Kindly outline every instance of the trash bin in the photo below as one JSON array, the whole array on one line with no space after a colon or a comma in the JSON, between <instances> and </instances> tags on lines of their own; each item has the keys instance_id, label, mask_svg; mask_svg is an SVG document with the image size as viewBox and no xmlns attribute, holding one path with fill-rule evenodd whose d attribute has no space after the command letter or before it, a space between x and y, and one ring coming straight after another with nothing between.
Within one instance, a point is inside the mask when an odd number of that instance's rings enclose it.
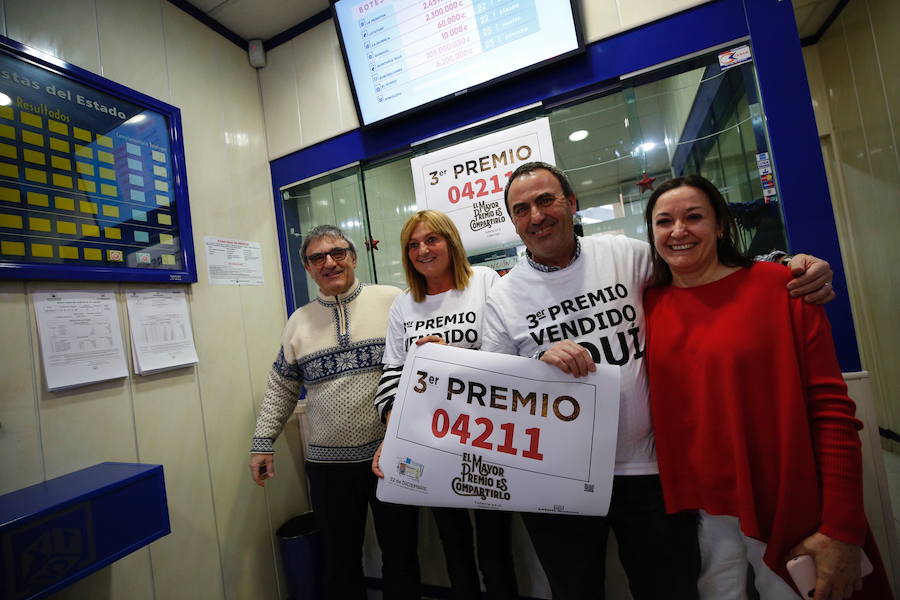
<instances>
[{"instance_id":1,"label":"trash bin","mask_svg":"<svg viewBox=\"0 0 900 600\"><path fill-rule=\"evenodd\" d=\"M321 533L318 529L314 513L310 511L287 520L276 532L282 559L282 563L290 600L318 600L323 597L323 553Z\"/></svg>"}]
</instances>

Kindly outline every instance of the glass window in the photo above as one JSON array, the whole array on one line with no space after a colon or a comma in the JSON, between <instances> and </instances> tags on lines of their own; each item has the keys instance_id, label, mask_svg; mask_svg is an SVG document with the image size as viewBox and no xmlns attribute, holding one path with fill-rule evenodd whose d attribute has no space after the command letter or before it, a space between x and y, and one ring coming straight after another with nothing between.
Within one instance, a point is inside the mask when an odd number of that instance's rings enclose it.
<instances>
[{"instance_id":1,"label":"glass window","mask_svg":"<svg viewBox=\"0 0 900 600\"><path fill-rule=\"evenodd\" d=\"M696 173L708 178L719 187L738 219L745 246L751 255L785 247L784 232L776 195L765 196L763 179L772 179L772 174L759 171L771 167L766 164L767 145L752 63L721 71L713 55L704 64L655 81L627 82L620 91L549 112L557 162L574 183L579 203L578 217L584 234L619 233L644 240L643 210L654 186L671 177ZM768 184L774 193L774 182Z\"/></svg>"},{"instance_id":2,"label":"glass window","mask_svg":"<svg viewBox=\"0 0 900 600\"><path fill-rule=\"evenodd\" d=\"M737 218L745 247L750 255L787 247L771 165L753 62L722 71L714 53L627 80L613 90L551 108L537 108L419 144L404 155L376 163L348 168L291 187L284 191L287 236L290 246L296 303L315 294L313 282L307 283L300 263L293 264L303 234L318 223L333 223L345 229L360 249L358 275L361 280L406 287L399 236L403 223L417 210L410 165L410 158L542 116L549 117L556 162L570 177L578 197L577 226L582 236L615 233L646 240L643 212L653 188L674 175L701 174L719 187ZM469 259L475 264L487 264L499 270L507 268L524 249L514 244L509 247L490 248Z\"/></svg>"},{"instance_id":3,"label":"glass window","mask_svg":"<svg viewBox=\"0 0 900 600\"><path fill-rule=\"evenodd\" d=\"M356 277L362 282L374 282L374 270L370 256L367 250L369 237L365 211L363 207L363 199L360 170L357 165L285 188L282 192L285 220L285 236L288 241L288 253L295 306L300 306L317 295L317 287L313 279L306 276L300 252L302 240L313 227L324 224L337 225L353 241L357 249Z\"/></svg>"}]
</instances>

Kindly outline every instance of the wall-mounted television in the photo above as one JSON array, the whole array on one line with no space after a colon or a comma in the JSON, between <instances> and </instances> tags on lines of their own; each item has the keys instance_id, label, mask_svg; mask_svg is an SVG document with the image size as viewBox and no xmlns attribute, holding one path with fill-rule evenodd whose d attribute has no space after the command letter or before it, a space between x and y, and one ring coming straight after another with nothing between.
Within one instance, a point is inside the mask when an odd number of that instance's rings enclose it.
<instances>
[{"instance_id":1,"label":"wall-mounted television","mask_svg":"<svg viewBox=\"0 0 900 600\"><path fill-rule=\"evenodd\" d=\"M333 5L334 18L353 89L360 122L365 126L384 121L512 75L583 50L584 44L575 0L337 0Z\"/></svg>"}]
</instances>

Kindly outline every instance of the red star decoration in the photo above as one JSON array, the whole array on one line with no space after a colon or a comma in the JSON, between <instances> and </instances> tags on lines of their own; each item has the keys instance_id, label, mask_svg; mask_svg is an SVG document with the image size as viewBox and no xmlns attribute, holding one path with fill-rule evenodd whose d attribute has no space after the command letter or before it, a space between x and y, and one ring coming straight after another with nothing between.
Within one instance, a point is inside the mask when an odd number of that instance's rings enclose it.
<instances>
[{"instance_id":1,"label":"red star decoration","mask_svg":"<svg viewBox=\"0 0 900 600\"><path fill-rule=\"evenodd\" d=\"M378 250L378 245L381 241L370 237L365 243L367 248L373 251Z\"/></svg>"},{"instance_id":2,"label":"red star decoration","mask_svg":"<svg viewBox=\"0 0 900 600\"><path fill-rule=\"evenodd\" d=\"M641 194L645 191L653 191L653 182L657 179L654 177L648 177L647 172L642 172L642 178L636 182L636 185L641 188Z\"/></svg>"}]
</instances>

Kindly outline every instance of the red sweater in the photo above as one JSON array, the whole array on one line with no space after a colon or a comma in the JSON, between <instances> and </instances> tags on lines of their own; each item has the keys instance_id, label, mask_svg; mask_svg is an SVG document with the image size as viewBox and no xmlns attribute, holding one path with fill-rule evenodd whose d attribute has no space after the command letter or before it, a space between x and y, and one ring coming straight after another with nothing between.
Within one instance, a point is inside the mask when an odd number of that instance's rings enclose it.
<instances>
[{"instance_id":1,"label":"red sweater","mask_svg":"<svg viewBox=\"0 0 900 600\"><path fill-rule=\"evenodd\" d=\"M855 405L849 397L836 357L829 325L823 309L789 297L784 287L791 278L789 270L776 264L757 263L712 283L692 288L665 287L649 289L644 296L648 327L647 343L652 417L667 512L702 509L709 513L739 517L743 533L768 544L764 562L790 582L785 566L788 551L816 531L846 542L866 547L872 562L881 565L873 545L866 544L868 529L863 507L861 446L857 432L863 425L854 417ZM872 587L877 577L865 577L866 588Z\"/></svg>"}]
</instances>

